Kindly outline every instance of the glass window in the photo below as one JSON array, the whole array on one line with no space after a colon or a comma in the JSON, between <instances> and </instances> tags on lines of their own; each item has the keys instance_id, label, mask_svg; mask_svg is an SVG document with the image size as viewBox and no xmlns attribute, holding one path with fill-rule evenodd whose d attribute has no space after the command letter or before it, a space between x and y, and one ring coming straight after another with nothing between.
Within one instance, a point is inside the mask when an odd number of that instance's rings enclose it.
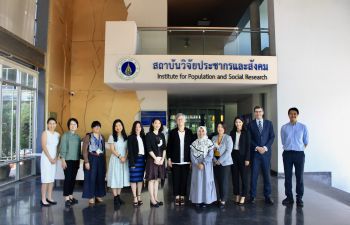
<instances>
[{"instance_id":1,"label":"glass window","mask_svg":"<svg viewBox=\"0 0 350 225\"><path fill-rule=\"evenodd\" d=\"M20 125L20 158L28 156L32 154L33 152L33 123L34 109L35 91L33 90L29 90L22 88L21 93L21 100Z\"/></svg>"},{"instance_id":2,"label":"glass window","mask_svg":"<svg viewBox=\"0 0 350 225\"><path fill-rule=\"evenodd\" d=\"M29 176L33 174L32 168L34 161L32 160L25 160L20 162L19 163L19 178L23 178Z\"/></svg>"},{"instance_id":3,"label":"glass window","mask_svg":"<svg viewBox=\"0 0 350 225\"><path fill-rule=\"evenodd\" d=\"M15 181L16 173L16 164L14 163L12 163L10 164L1 165L0 168L0 185L13 181Z\"/></svg>"},{"instance_id":4,"label":"glass window","mask_svg":"<svg viewBox=\"0 0 350 225\"><path fill-rule=\"evenodd\" d=\"M35 130L35 120L37 88L35 72L31 73L28 69L16 64L4 60L0 57L0 130L0 186L7 183L35 174L35 160L33 156L35 145L36 134Z\"/></svg>"},{"instance_id":5,"label":"glass window","mask_svg":"<svg viewBox=\"0 0 350 225\"><path fill-rule=\"evenodd\" d=\"M1 112L2 118L2 133L1 131L2 144L0 152L1 156L0 160L3 161L16 160L16 123L17 107L17 103L18 87L4 83L2 83L1 87L2 89L1 94L2 100L1 104L2 108Z\"/></svg>"},{"instance_id":6,"label":"glass window","mask_svg":"<svg viewBox=\"0 0 350 225\"><path fill-rule=\"evenodd\" d=\"M34 86L35 82L35 78L31 75L27 73L23 72L21 72L21 83L24 87L25 86L33 88L36 86Z\"/></svg>"},{"instance_id":7,"label":"glass window","mask_svg":"<svg viewBox=\"0 0 350 225\"><path fill-rule=\"evenodd\" d=\"M17 69L15 69L11 67L4 65L2 67L2 79L10 81L17 82Z\"/></svg>"}]
</instances>

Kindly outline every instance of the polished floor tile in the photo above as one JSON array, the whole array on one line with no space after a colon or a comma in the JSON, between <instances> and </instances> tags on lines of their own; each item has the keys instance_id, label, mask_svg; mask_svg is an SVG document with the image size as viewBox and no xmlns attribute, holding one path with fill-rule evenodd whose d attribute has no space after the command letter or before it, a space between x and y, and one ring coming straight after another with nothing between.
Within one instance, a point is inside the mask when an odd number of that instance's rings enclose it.
<instances>
[{"instance_id":1,"label":"polished floor tile","mask_svg":"<svg viewBox=\"0 0 350 225\"><path fill-rule=\"evenodd\" d=\"M144 205L135 209L132 205L132 196L129 188L122 193L122 198L127 203L117 210L113 205L113 198L109 192L105 198L103 203L90 207L85 199L81 199L81 187L77 188L76 196L80 203L70 208L65 208L62 196L62 188L56 186L53 197L58 201L58 205L46 208L39 205L40 197L40 177L33 177L17 183L6 186L0 190L0 224L30 224L34 225L47 224L94 224L98 225L109 224L188 224L195 225L204 224L209 225L213 224L266 225L332 225L350 225L350 209L349 205L337 200L332 194L332 188L321 188L313 183L306 182L304 201L306 205L302 208L293 207L284 207L281 203L284 197L283 179L272 178L274 205L270 206L265 205L260 191L256 205L235 206L231 200L225 209L220 209L215 206L208 207L204 209L198 209L188 203L185 207L175 207L171 200L171 189L166 181L158 196L166 203L159 208L150 208L148 193L146 189L142 194Z\"/></svg>"}]
</instances>

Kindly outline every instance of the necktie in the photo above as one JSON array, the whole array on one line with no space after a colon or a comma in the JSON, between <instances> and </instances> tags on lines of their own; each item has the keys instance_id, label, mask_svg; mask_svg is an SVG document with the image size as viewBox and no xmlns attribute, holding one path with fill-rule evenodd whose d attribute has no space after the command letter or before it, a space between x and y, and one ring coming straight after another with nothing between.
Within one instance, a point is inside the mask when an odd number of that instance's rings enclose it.
<instances>
[{"instance_id":1,"label":"necktie","mask_svg":"<svg viewBox=\"0 0 350 225\"><path fill-rule=\"evenodd\" d=\"M259 119L258 125L259 133L261 134L263 129L262 124L262 123Z\"/></svg>"}]
</instances>

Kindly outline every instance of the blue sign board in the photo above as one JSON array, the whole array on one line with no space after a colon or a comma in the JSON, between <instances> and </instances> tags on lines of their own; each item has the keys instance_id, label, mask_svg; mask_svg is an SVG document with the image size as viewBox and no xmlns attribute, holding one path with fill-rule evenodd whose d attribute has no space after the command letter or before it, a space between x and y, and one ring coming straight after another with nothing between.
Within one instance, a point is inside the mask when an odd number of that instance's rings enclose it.
<instances>
[{"instance_id":1,"label":"blue sign board","mask_svg":"<svg viewBox=\"0 0 350 225\"><path fill-rule=\"evenodd\" d=\"M151 122L153 118L159 118L164 126L166 125L166 111L141 111L141 124L144 126L150 126Z\"/></svg>"}]
</instances>

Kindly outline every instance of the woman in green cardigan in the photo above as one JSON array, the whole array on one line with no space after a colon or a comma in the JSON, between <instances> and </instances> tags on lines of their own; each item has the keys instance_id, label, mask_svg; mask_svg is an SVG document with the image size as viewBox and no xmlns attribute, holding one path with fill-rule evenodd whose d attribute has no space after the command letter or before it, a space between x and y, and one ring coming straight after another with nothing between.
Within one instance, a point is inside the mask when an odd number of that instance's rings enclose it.
<instances>
[{"instance_id":1,"label":"woman in green cardigan","mask_svg":"<svg viewBox=\"0 0 350 225\"><path fill-rule=\"evenodd\" d=\"M74 204L78 203L78 200L73 197L73 192L76 180L76 176L79 169L80 164L81 146L81 140L80 136L75 133L78 127L78 121L74 118L70 118L67 123L69 131L66 132L62 135L60 147L60 153L62 165L64 172L65 177L63 189L63 195L65 198L65 205L68 207Z\"/></svg>"}]
</instances>

